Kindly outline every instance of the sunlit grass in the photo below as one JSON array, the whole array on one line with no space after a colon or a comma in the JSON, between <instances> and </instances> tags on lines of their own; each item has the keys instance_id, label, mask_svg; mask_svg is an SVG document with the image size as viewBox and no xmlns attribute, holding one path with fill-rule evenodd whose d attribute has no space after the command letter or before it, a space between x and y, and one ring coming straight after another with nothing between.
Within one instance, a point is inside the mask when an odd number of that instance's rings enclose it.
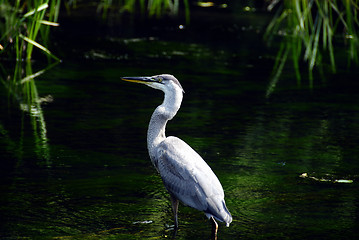
<instances>
[{"instance_id":1,"label":"sunlit grass","mask_svg":"<svg viewBox=\"0 0 359 240\"><path fill-rule=\"evenodd\" d=\"M58 26L57 20L59 11L60 0L29 0L23 3L19 0L14 1L0 0L0 7L1 16L0 29L2 33L0 40L0 43L2 47L0 54L7 54L8 59L15 57L17 61L27 60L31 60L33 55L34 47L38 49L49 57L58 61L59 59L47 49L49 34L49 27Z\"/></svg>"},{"instance_id":2,"label":"sunlit grass","mask_svg":"<svg viewBox=\"0 0 359 240\"><path fill-rule=\"evenodd\" d=\"M306 62L308 68L309 86L313 87L313 70L318 67L321 72L324 59L328 57L330 68L332 73L336 73L337 65L335 59L335 45L339 43L344 43L348 54L348 67L353 63L358 64L359 60L358 55L358 39L357 28L359 27L358 12L359 8L358 4L358 0L337 1L333 0L324 1L318 0L305 0L294 1L281 1L274 17L268 26L266 32L265 37L270 45L275 38L281 37L281 41L273 72L272 79L267 91L267 97L273 92L275 86L278 82L284 66L288 59L292 59L293 65L295 71L298 84L301 84L301 76L300 65L302 61Z\"/></svg>"}]
</instances>

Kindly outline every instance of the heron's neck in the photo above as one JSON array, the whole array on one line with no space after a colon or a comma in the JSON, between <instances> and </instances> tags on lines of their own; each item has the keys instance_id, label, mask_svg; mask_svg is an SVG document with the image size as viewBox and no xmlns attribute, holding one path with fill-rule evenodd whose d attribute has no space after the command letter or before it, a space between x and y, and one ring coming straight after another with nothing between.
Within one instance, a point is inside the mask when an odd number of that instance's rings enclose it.
<instances>
[{"instance_id":1,"label":"heron's neck","mask_svg":"<svg viewBox=\"0 0 359 240\"><path fill-rule=\"evenodd\" d=\"M173 118L176 114L180 107L182 100L183 96L182 91L177 90L174 94L173 92L169 93L165 93L164 102L156 108L152 115L149 125L147 136L147 142L149 154L152 162L156 167L156 147L166 138L165 134L165 130L167 122Z\"/></svg>"}]
</instances>

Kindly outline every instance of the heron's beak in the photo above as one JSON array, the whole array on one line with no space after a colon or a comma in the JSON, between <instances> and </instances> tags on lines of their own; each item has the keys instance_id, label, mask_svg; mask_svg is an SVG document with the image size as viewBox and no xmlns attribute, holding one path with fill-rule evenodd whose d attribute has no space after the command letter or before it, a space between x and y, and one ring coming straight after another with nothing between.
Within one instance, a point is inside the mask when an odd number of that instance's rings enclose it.
<instances>
[{"instance_id":1,"label":"heron's beak","mask_svg":"<svg viewBox=\"0 0 359 240\"><path fill-rule=\"evenodd\" d=\"M150 77L122 77L121 80L132 82L139 83L147 84L155 82L157 82L154 78Z\"/></svg>"}]
</instances>

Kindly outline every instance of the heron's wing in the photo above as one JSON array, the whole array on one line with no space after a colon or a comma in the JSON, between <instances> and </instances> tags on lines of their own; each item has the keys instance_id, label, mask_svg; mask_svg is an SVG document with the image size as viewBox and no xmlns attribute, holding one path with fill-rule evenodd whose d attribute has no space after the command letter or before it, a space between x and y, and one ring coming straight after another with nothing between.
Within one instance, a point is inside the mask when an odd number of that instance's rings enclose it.
<instances>
[{"instance_id":1,"label":"heron's wing","mask_svg":"<svg viewBox=\"0 0 359 240\"><path fill-rule=\"evenodd\" d=\"M224 199L224 194L223 189L218 179L209 166L205 162L190 146L180 139L175 137L168 137L159 145L157 153L157 166L166 188L172 194L185 204L202 211L213 212L212 208L216 209L225 207L223 197Z\"/></svg>"}]
</instances>

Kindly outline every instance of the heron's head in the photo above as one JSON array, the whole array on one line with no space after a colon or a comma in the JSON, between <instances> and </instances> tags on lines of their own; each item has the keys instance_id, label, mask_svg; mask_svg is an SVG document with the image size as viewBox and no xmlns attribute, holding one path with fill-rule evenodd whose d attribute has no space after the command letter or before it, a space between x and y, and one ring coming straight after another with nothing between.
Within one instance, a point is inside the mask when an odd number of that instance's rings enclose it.
<instances>
[{"instance_id":1,"label":"heron's head","mask_svg":"<svg viewBox=\"0 0 359 240\"><path fill-rule=\"evenodd\" d=\"M150 87L161 90L166 93L167 92L173 92L177 91L184 92L184 91L181 85L177 79L172 75L168 74L160 74L162 75L157 75L149 77L123 77L121 78L122 80L132 82L144 84Z\"/></svg>"}]
</instances>

